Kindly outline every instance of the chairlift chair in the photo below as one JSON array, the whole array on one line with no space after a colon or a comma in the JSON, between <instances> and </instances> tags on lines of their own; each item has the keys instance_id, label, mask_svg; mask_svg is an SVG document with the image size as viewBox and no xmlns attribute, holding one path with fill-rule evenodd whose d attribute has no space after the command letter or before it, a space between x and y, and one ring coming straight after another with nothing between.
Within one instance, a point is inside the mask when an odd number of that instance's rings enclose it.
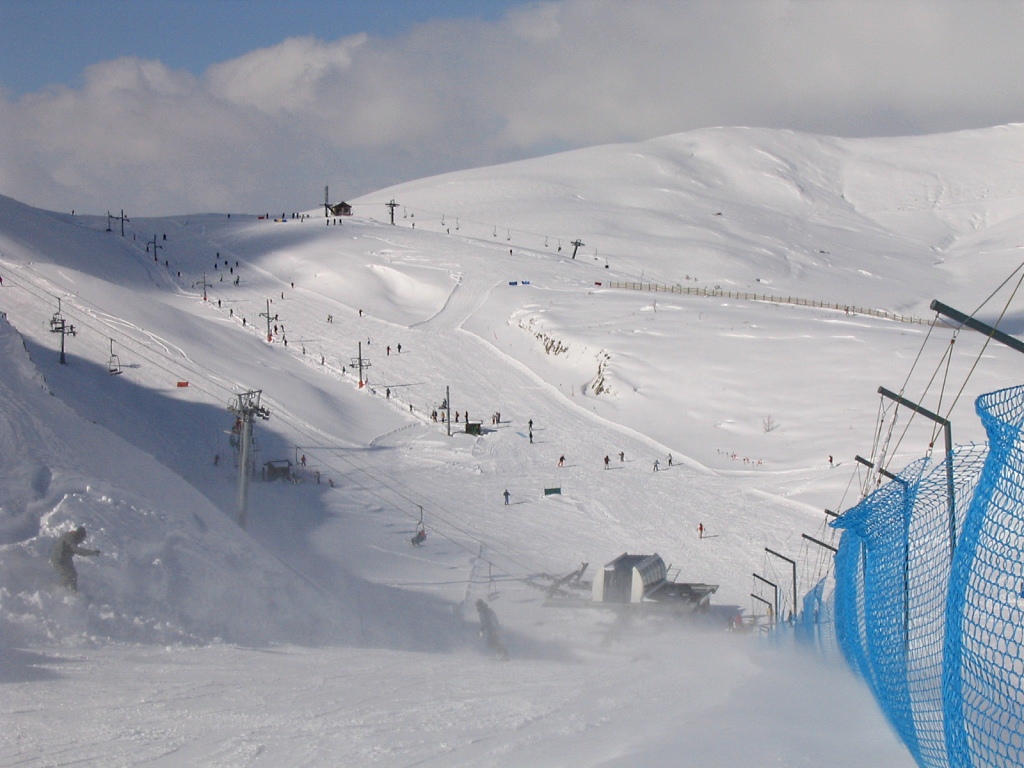
<instances>
[{"instance_id":1,"label":"chairlift chair","mask_svg":"<svg viewBox=\"0 0 1024 768\"><path fill-rule=\"evenodd\" d=\"M119 375L123 372L121 366L118 356L113 350L113 341L111 338L110 343L110 358L108 364L108 373L112 376Z\"/></svg>"},{"instance_id":2,"label":"chairlift chair","mask_svg":"<svg viewBox=\"0 0 1024 768\"><path fill-rule=\"evenodd\" d=\"M420 512L420 516L415 535L411 538L411 542L413 545L418 547L427 537L425 526L423 520L423 509L421 505L419 508Z\"/></svg>"}]
</instances>

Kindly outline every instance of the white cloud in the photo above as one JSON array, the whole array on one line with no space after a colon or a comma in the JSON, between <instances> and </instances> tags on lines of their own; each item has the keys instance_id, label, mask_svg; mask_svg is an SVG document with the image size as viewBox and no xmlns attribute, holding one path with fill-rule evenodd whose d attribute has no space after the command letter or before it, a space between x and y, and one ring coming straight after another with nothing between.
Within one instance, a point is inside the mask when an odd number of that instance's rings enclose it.
<instances>
[{"instance_id":1,"label":"white cloud","mask_svg":"<svg viewBox=\"0 0 1024 768\"><path fill-rule=\"evenodd\" d=\"M1024 86L1022 82L1024 9L1019 3L767 1L563 0L524 5L497 22L449 21L426 23L397 38L379 39L360 34L333 41L297 37L215 65L198 77L149 60L119 59L88 68L81 89L58 87L14 99L0 91L0 192L41 206L95 210L134 205L140 214L202 209L289 210L314 206L324 182L347 198L402 180L567 147L656 136L709 125L764 125L840 135L868 135L934 132L1024 119Z\"/></svg>"},{"instance_id":2,"label":"white cloud","mask_svg":"<svg viewBox=\"0 0 1024 768\"><path fill-rule=\"evenodd\" d=\"M251 106L263 113L276 114L287 112L299 115L316 111L321 92L333 81L342 78L352 66L354 54L366 43L366 36L361 34L328 44L313 38L290 38L273 47L254 51L230 61L214 65L208 70L206 80L212 94L233 104Z\"/></svg>"}]
</instances>

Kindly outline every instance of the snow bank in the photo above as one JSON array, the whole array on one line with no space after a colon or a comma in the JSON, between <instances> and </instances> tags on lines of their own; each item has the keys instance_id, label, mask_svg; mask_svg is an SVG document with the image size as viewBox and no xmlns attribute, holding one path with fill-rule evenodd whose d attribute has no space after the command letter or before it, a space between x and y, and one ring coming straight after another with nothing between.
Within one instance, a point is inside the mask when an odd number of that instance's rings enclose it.
<instances>
[{"instance_id":1,"label":"snow bank","mask_svg":"<svg viewBox=\"0 0 1024 768\"><path fill-rule=\"evenodd\" d=\"M279 642L314 643L351 639L349 611L338 595L324 596L246 534L179 477L97 425L84 422L47 391L17 332L0 318L0 401L7 404L0 413L0 635L5 645L45 642L70 643L120 641L156 643L222 641L246 644ZM48 555L58 536L78 524L90 531L85 546L101 550L101 557L76 557L81 594L74 596L58 586Z\"/></svg>"}]
</instances>

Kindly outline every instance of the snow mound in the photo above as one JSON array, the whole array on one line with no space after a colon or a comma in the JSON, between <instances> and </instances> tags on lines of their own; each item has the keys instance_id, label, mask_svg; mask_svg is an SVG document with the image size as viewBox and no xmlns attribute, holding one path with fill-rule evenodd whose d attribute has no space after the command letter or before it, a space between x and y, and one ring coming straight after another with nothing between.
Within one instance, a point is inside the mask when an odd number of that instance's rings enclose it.
<instances>
[{"instance_id":1,"label":"snow mound","mask_svg":"<svg viewBox=\"0 0 1024 768\"><path fill-rule=\"evenodd\" d=\"M352 638L346 629L349 612L337 597L323 595L249 537L180 478L147 456L142 456L101 427L83 421L47 392L18 332L0 318L0 349L6 364L0 369L0 400L9 404L0 414L0 633L6 646L45 641L72 644L104 640L156 643L225 641L244 644L337 642ZM81 593L76 596L59 587L48 557L57 537L78 524L90 531L85 546L101 550L100 557L76 557ZM127 467L149 494L119 484ZM60 424L59 434L48 426Z\"/></svg>"}]
</instances>

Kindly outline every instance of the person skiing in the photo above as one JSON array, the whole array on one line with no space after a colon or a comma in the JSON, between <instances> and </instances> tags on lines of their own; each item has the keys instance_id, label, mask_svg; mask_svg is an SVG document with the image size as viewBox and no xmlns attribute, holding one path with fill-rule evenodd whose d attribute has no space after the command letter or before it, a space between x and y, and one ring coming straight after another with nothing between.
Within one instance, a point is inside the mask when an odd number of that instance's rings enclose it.
<instances>
[{"instance_id":1,"label":"person skiing","mask_svg":"<svg viewBox=\"0 0 1024 768\"><path fill-rule=\"evenodd\" d=\"M510 494L508 490L506 489L503 494L504 500L504 505L509 505Z\"/></svg>"},{"instance_id":2,"label":"person skiing","mask_svg":"<svg viewBox=\"0 0 1024 768\"><path fill-rule=\"evenodd\" d=\"M402 348L402 347L401 343L398 343L396 349L397 347L397 351L400 355Z\"/></svg>"},{"instance_id":3,"label":"person skiing","mask_svg":"<svg viewBox=\"0 0 1024 768\"><path fill-rule=\"evenodd\" d=\"M704 538L704 527L702 523L703 522L699 523L698 528L699 538L702 539Z\"/></svg>"},{"instance_id":4,"label":"person skiing","mask_svg":"<svg viewBox=\"0 0 1024 768\"><path fill-rule=\"evenodd\" d=\"M673 463L673 459L671 454L668 454L668 466L672 468Z\"/></svg>"},{"instance_id":5,"label":"person skiing","mask_svg":"<svg viewBox=\"0 0 1024 768\"><path fill-rule=\"evenodd\" d=\"M604 468L607 469L609 468L610 459L608 455L607 454L604 458Z\"/></svg>"},{"instance_id":6,"label":"person skiing","mask_svg":"<svg viewBox=\"0 0 1024 768\"><path fill-rule=\"evenodd\" d=\"M557 465L558 467L562 467L564 466L565 458L563 454L559 459Z\"/></svg>"},{"instance_id":7,"label":"person skiing","mask_svg":"<svg viewBox=\"0 0 1024 768\"><path fill-rule=\"evenodd\" d=\"M660 463L658 459L655 459L653 465L653 469L654 473L659 471Z\"/></svg>"},{"instance_id":8,"label":"person skiing","mask_svg":"<svg viewBox=\"0 0 1024 768\"><path fill-rule=\"evenodd\" d=\"M624 452L620 450L619 455L620 463L624 462Z\"/></svg>"},{"instance_id":9,"label":"person skiing","mask_svg":"<svg viewBox=\"0 0 1024 768\"><path fill-rule=\"evenodd\" d=\"M495 613L483 599L477 599L476 606L479 614L480 622L479 636L485 639L488 649L494 653L498 658L507 659L508 655L498 636L498 621Z\"/></svg>"},{"instance_id":10,"label":"person skiing","mask_svg":"<svg viewBox=\"0 0 1024 768\"><path fill-rule=\"evenodd\" d=\"M51 563L58 573L60 586L77 593L77 573L74 567L73 560L74 555L90 557L99 555L100 551L79 546L85 540L87 533L83 525L63 534L54 546L50 557Z\"/></svg>"}]
</instances>

